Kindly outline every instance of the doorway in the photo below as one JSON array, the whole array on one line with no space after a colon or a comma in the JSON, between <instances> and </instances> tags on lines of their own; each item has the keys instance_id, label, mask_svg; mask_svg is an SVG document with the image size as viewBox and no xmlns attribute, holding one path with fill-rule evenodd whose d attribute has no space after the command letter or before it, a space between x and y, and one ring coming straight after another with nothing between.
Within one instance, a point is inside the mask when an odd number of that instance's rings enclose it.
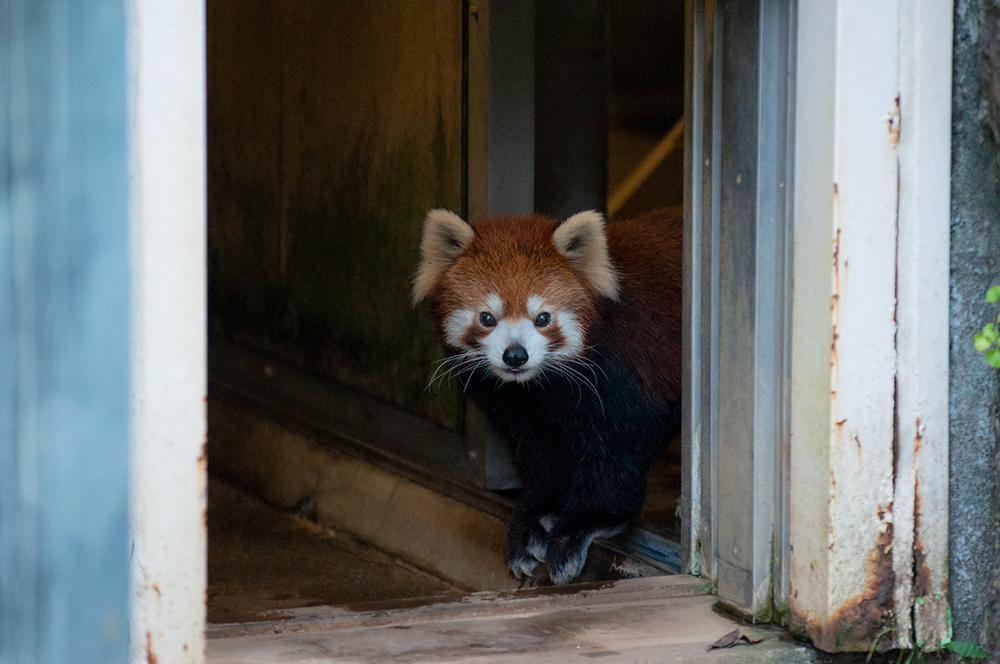
<instances>
[{"instance_id":1,"label":"doorway","mask_svg":"<svg viewBox=\"0 0 1000 664\"><path fill-rule=\"evenodd\" d=\"M503 563L506 523L517 488L503 444L466 402L457 383L431 378L440 354L425 312L409 304L423 215L439 206L469 215L578 205L608 210L610 221L682 202L683 2L574 3L574 21L557 23L557 8L527 2L495 3L244 3L210 0L207 6L209 361L209 620L239 620L238 567L257 537L307 538L318 527L332 549L361 555L376 569L408 570L417 594L514 587ZM595 548L581 581L680 571L680 443L674 440L653 471L647 507L635 529ZM262 590L248 605L258 613L301 603L338 603L315 585L307 589ZM605 90L560 126L557 103L575 90ZM575 124L587 130L587 147L560 154L559 139ZM539 63L573 62L577 53L589 54L576 81ZM349 602L376 599L373 594L349 594ZM266 524L256 535L236 527ZM277 574L278 587L294 583ZM294 556L279 545L271 553Z\"/></svg>"}]
</instances>

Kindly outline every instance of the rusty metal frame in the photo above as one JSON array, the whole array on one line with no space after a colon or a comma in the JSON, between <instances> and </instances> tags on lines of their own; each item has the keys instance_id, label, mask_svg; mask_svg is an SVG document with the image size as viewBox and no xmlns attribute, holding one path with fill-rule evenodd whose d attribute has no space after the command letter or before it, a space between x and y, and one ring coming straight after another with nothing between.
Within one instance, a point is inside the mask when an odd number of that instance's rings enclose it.
<instances>
[{"instance_id":1,"label":"rusty metal frame","mask_svg":"<svg viewBox=\"0 0 1000 664\"><path fill-rule=\"evenodd\" d=\"M949 342L950 208L952 3L918 1L900 11L900 100L900 112L896 272L897 278L897 377L895 467L894 534L895 605L913 611L897 610L897 628L901 642L912 631L912 643L931 650L951 636L948 599L948 463L949 417L948 406Z\"/></svg>"},{"instance_id":2,"label":"rusty metal frame","mask_svg":"<svg viewBox=\"0 0 1000 664\"><path fill-rule=\"evenodd\" d=\"M800 53L797 65L794 278L791 420L791 625L828 651L917 646L932 651L950 636L947 596L948 304L949 262L951 2L801 1L798 40L811 46Z\"/></svg>"}]
</instances>

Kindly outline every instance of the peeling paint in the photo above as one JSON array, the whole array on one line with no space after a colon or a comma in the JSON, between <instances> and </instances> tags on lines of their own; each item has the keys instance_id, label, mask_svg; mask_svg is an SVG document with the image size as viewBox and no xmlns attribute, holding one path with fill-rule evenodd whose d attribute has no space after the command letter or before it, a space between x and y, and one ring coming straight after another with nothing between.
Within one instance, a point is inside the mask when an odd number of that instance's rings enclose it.
<instances>
[{"instance_id":1,"label":"peeling paint","mask_svg":"<svg viewBox=\"0 0 1000 664\"><path fill-rule=\"evenodd\" d=\"M895 149L899 146L901 123L900 95L898 93L895 98L895 105L890 110L887 116L887 120L889 140L889 145L891 149Z\"/></svg>"},{"instance_id":2,"label":"peeling paint","mask_svg":"<svg viewBox=\"0 0 1000 664\"><path fill-rule=\"evenodd\" d=\"M892 563L893 525L886 522L869 559L869 572L864 591L845 603L826 620L819 620L807 615L800 615L793 607L791 618L793 625L803 626L816 647L829 652L866 650L887 628L893 628L895 575ZM880 648L884 650L891 646L892 640L885 640ZM882 508L882 514L888 513Z\"/></svg>"},{"instance_id":3,"label":"peeling paint","mask_svg":"<svg viewBox=\"0 0 1000 664\"><path fill-rule=\"evenodd\" d=\"M950 45L947 31L937 28L950 20L947 8L934 8L935 21L926 21L930 8L870 3L847 10L841 2L809 2L808 12L800 8L798 30L814 47L797 58L794 269L791 453L792 624L824 651L866 651L877 638L881 649L910 647L920 611L928 633L942 633L936 620L947 613L945 606L926 607L940 595L947 564L946 459L948 444L947 382L948 258L948 81ZM844 45L864 42L871 48L863 54ZM830 273L821 263L833 259ZM870 66L876 52L880 67Z\"/></svg>"}]
</instances>

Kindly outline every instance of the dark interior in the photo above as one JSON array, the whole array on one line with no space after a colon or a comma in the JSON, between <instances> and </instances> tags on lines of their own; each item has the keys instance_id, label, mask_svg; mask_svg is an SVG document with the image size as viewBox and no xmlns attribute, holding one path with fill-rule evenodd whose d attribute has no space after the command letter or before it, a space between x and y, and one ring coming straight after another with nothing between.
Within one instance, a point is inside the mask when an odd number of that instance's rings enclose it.
<instances>
[{"instance_id":1,"label":"dark interior","mask_svg":"<svg viewBox=\"0 0 1000 664\"><path fill-rule=\"evenodd\" d=\"M411 279L417 265L422 218L431 207L466 212L470 187L469 96L476 74L469 66L471 6L467 0L411 3L211 0L207 1L209 280L209 621L228 622L257 619L273 611L306 605L382 602L468 590L469 586L351 530L312 486L329 478L300 479L315 471L290 444L273 443L267 457L242 450L245 441L258 439L262 424L319 440L322 448L394 473L502 519L516 493L488 445L476 447L469 433L478 426L454 381L429 382L440 355L424 309L410 304ZM632 2L545 2L534 9L535 105L535 208L562 215L585 203L608 211L610 222L683 202L683 151L679 144L664 154L613 211L607 205L683 118L684 3L644 0ZM647 502L638 525L648 543L678 541L681 445L670 440L650 476Z\"/></svg>"}]
</instances>

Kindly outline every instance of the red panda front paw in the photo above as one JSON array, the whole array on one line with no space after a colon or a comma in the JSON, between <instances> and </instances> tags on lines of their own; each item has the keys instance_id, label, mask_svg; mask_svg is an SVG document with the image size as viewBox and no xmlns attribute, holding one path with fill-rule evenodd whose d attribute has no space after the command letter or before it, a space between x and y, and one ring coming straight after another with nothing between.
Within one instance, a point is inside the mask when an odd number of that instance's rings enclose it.
<instances>
[{"instance_id":1,"label":"red panda front paw","mask_svg":"<svg viewBox=\"0 0 1000 664\"><path fill-rule=\"evenodd\" d=\"M525 528L512 529L511 536L508 546L508 563L515 577L519 580L526 576L531 578L538 564L546 562L548 542L547 532L552 529L552 516L544 516L536 522L532 522Z\"/></svg>"},{"instance_id":2,"label":"red panda front paw","mask_svg":"<svg viewBox=\"0 0 1000 664\"><path fill-rule=\"evenodd\" d=\"M527 554L522 554L509 558L508 564L515 578L521 580L527 577L533 577L533 574L539 563L539 561Z\"/></svg>"},{"instance_id":3,"label":"red panda front paw","mask_svg":"<svg viewBox=\"0 0 1000 664\"><path fill-rule=\"evenodd\" d=\"M555 585L562 585L570 582L581 574L585 565L590 545L595 539L610 537L617 534L623 530L623 525L610 528L598 528L575 532L550 538L548 545L548 559L549 577Z\"/></svg>"},{"instance_id":4,"label":"red panda front paw","mask_svg":"<svg viewBox=\"0 0 1000 664\"><path fill-rule=\"evenodd\" d=\"M556 538L549 543L548 552L548 559L549 576L552 582L557 585L567 584L580 575L587 558L588 551L592 538L587 537L585 533L577 533Z\"/></svg>"}]
</instances>

